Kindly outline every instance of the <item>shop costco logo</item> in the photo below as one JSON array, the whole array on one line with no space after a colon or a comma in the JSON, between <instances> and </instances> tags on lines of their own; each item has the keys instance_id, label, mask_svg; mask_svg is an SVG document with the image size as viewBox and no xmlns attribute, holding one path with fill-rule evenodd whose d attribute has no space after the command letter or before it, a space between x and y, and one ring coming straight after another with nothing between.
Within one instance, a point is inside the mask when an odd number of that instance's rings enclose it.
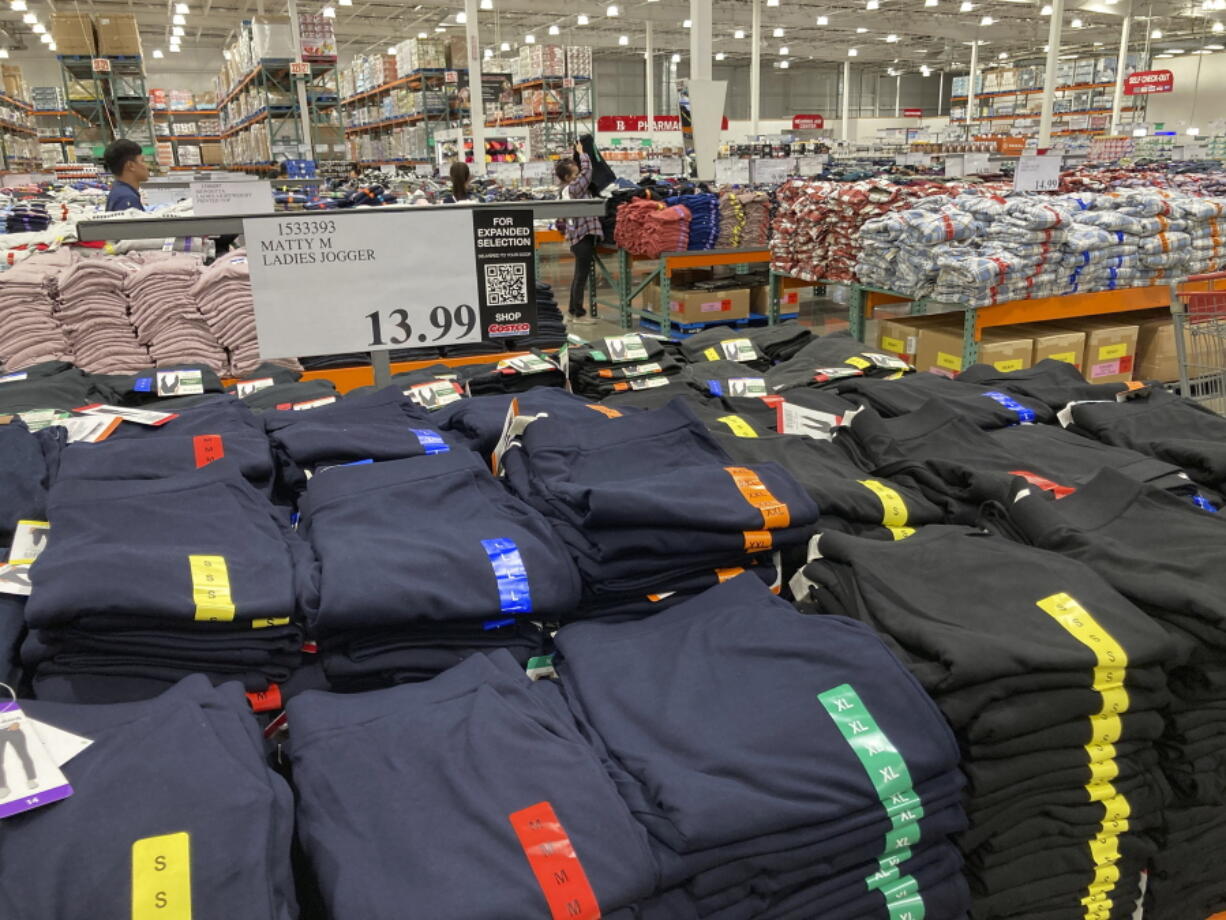
<instances>
[{"instance_id":1,"label":"shop costco logo","mask_svg":"<svg viewBox=\"0 0 1226 920\"><path fill-rule=\"evenodd\" d=\"M1173 73L1169 70L1150 71L1138 72L1130 75L1125 79L1124 91L1125 95L1136 95L1160 93L1167 93L1173 91Z\"/></svg>"}]
</instances>

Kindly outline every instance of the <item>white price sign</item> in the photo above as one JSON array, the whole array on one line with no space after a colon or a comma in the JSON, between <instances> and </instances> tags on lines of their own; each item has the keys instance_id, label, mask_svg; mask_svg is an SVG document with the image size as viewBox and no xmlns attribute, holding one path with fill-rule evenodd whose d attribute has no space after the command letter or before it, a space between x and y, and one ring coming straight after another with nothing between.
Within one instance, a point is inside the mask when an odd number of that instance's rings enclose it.
<instances>
[{"instance_id":1,"label":"white price sign","mask_svg":"<svg viewBox=\"0 0 1226 920\"><path fill-rule=\"evenodd\" d=\"M981 175L990 173L994 171L990 162L990 155L987 153L980 152L978 153L968 153L964 155L964 175Z\"/></svg>"},{"instance_id":2,"label":"white price sign","mask_svg":"<svg viewBox=\"0 0 1226 920\"><path fill-rule=\"evenodd\" d=\"M679 176L683 174L682 161L680 157L663 157L658 160L659 169L661 175Z\"/></svg>"},{"instance_id":3,"label":"white price sign","mask_svg":"<svg viewBox=\"0 0 1226 920\"><path fill-rule=\"evenodd\" d=\"M529 335L536 323L533 219L530 209L387 208L322 216L282 216L245 219L244 224L261 353L305 355L443 345Z\"/></svg>"},{"instance_id":4,"label":"white price sign","mask_svg":"<svg viewBox=\"0 0 1226 920\"><path fill-rule=\"evenodd\" d=\"M715 180L721 184L737 184L746 185L750 183L750 161L743 159L725 159L716 159L715 166Z\"/></svg>"},{"instance_id":5,"label":"white price sign","mask_svg":"<svg viewBox=\"0 0 1226 920\"><path fill-rule=\"evenodd\" d=\"M527 161L523 166L523 177L526 184L539 184L548 183L555 174L555 167L552 161Z\"/></svg>"},{"instance_id":6,"label":"white price sign","mask_svg":"<svg viewBox=\"0 0 1226 920\"><path fill-rule=\"evenodd\" d=\"M781 159L753 159L753 178L755 183L768 184L782 184L794 170L795 161L791 158Z\"/></svg>"},{"instance_id":7,"label":"white price sign","mask_svg":"<svg viewBox=\"0 0 1226 920\"><path fill-rule=\"evenodd\" d=\"M522 169L520 163L494 162L487 165L488 174L501 184L519 184L521 180Z\"/></svg>"},{"instance_id":8,"label":"white price sign","mask_svg":"<svg viewBox=\"0 0 1226 920\"><path fill-rule=\"evenodd\" d=\"M636 183L640 180L641 176L640 166L638 161L611 161L608 164L616 177Z\"/></svg>"},{"instance_id":9,"label":"white price sign","mask_svg":"<svg viewBox=\"0 0 1226 920\"><path fill-rule=\"evenodd\" d=\"M274 212L274 203L270 184L260 181L192 181L191 194L193 201L193 212L195 216L223 216L268 213Z\"/></svg>"},{"instance_id":10,"label":"white price sign","mask_svg":"<svg viewBox=\"0 0 1226 920\"><path fill-rule=\"evenodd\" d=\"M964 159L964 155L947 155L944 159L944 174L946 178L961 177L966 175Z\"/></svg>"},{"instance_id":11,"label":"white price sign","mask_svg":"<svg viewBox=\"0 0 1226 920\"><path fill-rule=\"evenodd\" d=\"M821 172L829 161L829 155L817 155L798 157L797 162L798 172L804 176L811 176Z\"/></svg>"},{"instance_id":12,"label":"white price sign","mask_svg":"<svg viewBox=\"0 0 1226 920\"><path fill-rule=\"evenodd\" d=\"M1061 155L1034 155L1026 154L1019 157L1014 174L1014 190L1019 192L1032 191L1055 191L1059 189L1062 160Z\"/></svg>"}]
</instances>

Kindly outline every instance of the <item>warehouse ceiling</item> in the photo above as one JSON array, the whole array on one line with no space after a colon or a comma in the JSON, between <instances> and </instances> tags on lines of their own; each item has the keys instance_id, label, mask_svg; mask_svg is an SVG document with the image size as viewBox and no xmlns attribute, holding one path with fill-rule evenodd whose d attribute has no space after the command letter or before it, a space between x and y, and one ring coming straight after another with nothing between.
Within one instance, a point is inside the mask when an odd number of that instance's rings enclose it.
<instances>
[{"instance_id":1,"label":"warehouse ceiling","mask_svg":"<svg viewBox=\"0 0 1226 920\"><path fill-rule=\"evenodd\" d=\"M971 43L979 41L981 65L1002 60L1031 60L1044 54L1050 20L1040 0L780 0L761 0L763 68L787 61L792 67L814 62L844 62L852 55L854 63L911 72L926 64L934 71L968 67ZM642 55L646 22L651 22L656 52L689 54L689 0L618 0L615 16L607 0L492 0L493 9L479 12L482 45L501 55L504 41L513 52L532 34L537 42L592 45L607 55ZM337 37L343 53L373 52L418 34L443 38L463 35L466 27L455 20L459 0L405 2L354 0L346 7L337 0L307 0L299 5L300 12L320 13L327 5L335 10ZM1192 53L1226 39L1212 27L1226 29L1226 0L1136 2L1132 47ZM284 14L283 0L188 0L183 49L220 50L241 20L261 14ZM167 2L164 8L131 0L26 0L29 10L48 28L52 12L136 13L146 49L168 48L175 2ZM1121 17L1129 0L1071 2L1065 10L1062 52L1117 52ZM748 0L715 0L713 52L731 62L750 56L751 4ZM21 11L0 11L0 27L8 33L10 46L40 47Z\"/></svg>"}]
</instances>

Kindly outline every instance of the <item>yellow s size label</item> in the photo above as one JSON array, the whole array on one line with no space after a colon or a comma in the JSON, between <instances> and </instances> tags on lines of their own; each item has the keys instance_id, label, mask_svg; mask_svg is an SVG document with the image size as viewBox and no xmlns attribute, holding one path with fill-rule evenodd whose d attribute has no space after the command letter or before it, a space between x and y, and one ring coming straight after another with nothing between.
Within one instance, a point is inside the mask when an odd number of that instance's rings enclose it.
<instances>
[{"instance_id":1,"label":"yellow s size label","mask_svg":"<svg viewBox=\"0 0 1226 920\"><path fill-rule=\"evenodd\" d=\"M140 839L132 844L132 905L131 920L192 920L192 904L190 853L190 836L186 831L171 834Z\"/></svg>"}]
</instances>

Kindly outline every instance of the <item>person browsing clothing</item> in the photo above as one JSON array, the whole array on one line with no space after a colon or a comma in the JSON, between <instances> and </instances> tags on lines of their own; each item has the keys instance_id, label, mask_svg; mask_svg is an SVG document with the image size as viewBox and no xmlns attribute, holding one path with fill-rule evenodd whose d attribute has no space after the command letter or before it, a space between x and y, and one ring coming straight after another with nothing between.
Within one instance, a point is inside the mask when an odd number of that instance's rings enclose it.
<instances>
[{"instance_id":1,"label":"person browsing clothing","mask_svg":"<svg viewBox=\"0 0 1226 920\"><path fill-rule=\"evenodd\" d=\"M603 239L603 232L599 217L590 216L565 218L558 222L575 260L575 267L570 290L569 315L573 322L587 324L595 322L595 317L584 308L584 300L594 263L597 242ZM556 168L556 175L562 187L561 194L562 199L583 199L591 196L592 161L579 144L575 144L575 159L560 160Z\"/></svg>"},{"instance_id":2,"label":"person browsing clothing","mask_svg":"<svg viewBox=\"0 0 1226 920\"><path fill-rule=\"evenodd\" d=\"M451 184L451 191L443 196L441 201L444 205L477 200L470 189L471 173L467 164L458 160L451 165L449 173Z\"/></svg>"},{"instance_id":3,"label":"person browsing clothing","mask_svg":"<svg viewBox=\"0 0 1226 920\"><path fill-rule=\"evenodd\" d=\"M140 186L149 178L150 173L140 145L130 139L119 139L110 144L104 153L103 160L104 165L114 178L106 203L106 211L121 211L129 209L144 210L139 191Z\"/></svg>"}]
</instances>

